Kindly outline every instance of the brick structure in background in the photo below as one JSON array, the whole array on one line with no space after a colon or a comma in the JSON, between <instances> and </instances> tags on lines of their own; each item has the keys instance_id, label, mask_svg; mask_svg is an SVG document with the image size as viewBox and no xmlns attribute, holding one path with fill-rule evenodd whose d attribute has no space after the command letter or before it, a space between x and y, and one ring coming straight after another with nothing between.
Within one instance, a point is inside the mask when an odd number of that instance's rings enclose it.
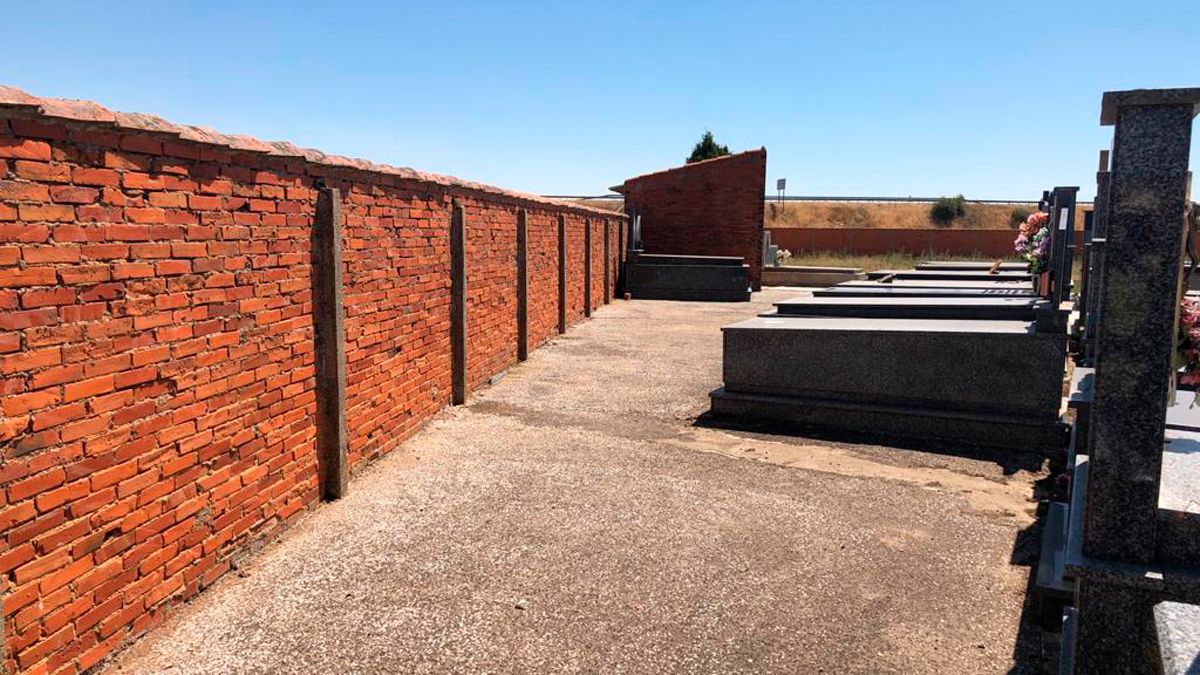
<instances>
[{"instance_id":1,"label":"brick structure in background","mask_svg":"<svg viewBox=\"0 0 1200 675\"><path fill-rule=\"evenodd\" d=\"M467 382L474 388L517 360L516 227L519 209L527 212L530 350L557 333L558 217L566 217L570 324L583 317L583 228L623 228L621 216L439 176L171 124L151 116L114 113L90 103L40 99L0 86L0 563L6 667L12 672L78 672L90 667L131 637L161 622L171 606L197 593L320 498L315 420L312 236L319 187L337 188L341 206L348 466L391 452L451 398L449 239L452 199L464 205L466 222ZM593 281L618 264L616 247L608 261L593 251ZM608 301L594 289L594 305Z\"/></svg>"},{"instance_id":2,"label":"brick structure in background","mask_svg":"<svg viewBox=\"0 0 1200 675\"><path fill-rule=\"evenodd\" d=\"M761 289L762 243L767 152L763 148L634 177L611 189L625 195L625 213L633 213L641 218L641 233L644 252L654 254L741 256L749 266L753 290Z\"/></svg>"}]
</instances>

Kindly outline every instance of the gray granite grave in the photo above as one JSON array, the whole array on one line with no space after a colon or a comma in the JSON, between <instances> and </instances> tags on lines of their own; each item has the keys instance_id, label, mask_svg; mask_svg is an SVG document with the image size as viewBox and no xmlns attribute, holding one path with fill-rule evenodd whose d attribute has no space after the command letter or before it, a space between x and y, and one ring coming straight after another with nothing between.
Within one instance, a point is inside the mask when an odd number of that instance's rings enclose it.
<instances>
[{"instance_id":1,"label":"gray granite grave","mask_svg":"<svg viewBox=\"0 0 1200 675\"><path fill-rule=\"evenodd\" d=\"M783 266L765 267L762 272L762 281L764 286L816 286L823 287L854 280L864 280L868 278L861 268L838 267L802 266L785 265Z\"/></svg>"},{"instance_id":2,"label":"gray granite grave","mask_svg":"<svg viewBox=\"0 0 1200 675\"><path fill-rule=\"evenodd\" d=\"M749 267L742 258L719 256L695 256L646 254L631 250L626 265L626 288L632 297L642 299L712 301L747 301L751 298Z\"/></svg>"},{"instance_id":3,"label":"gray granite grave","mask_svg":"<svg viewBox=\"0 0 1200 675\"><path fill-rule=\"evenodd\" d=\"M1200 675L1200 605L1171 602L1161 602L1154 606L1155 624L1163 675Z\"/></svg>"},{"instance_id":4,"label":"gray granite grave","mask_svg":"<svg viewBox=\"0 0 1200 675\"><path fill-rule=\"evenodd\" d=\"M915 265L915 269L920 270L943 271L988 271L994 267L996 262L976 261L933 260L920 262ZM999 271L1010 272L1027 272L1029 268L1028 263L1015 261L1002 261L998 267Z\"/></svg>"},{"instance_id":5,"label":"gray granite grave","mask_svg":"<svg viewBox=\"0 0 1200 675\"><path fill-rule=\"evenodd\" d=\"M1037 298L1033 290L1028 284L1011 285L1006 283L995 285L968 287L938 287L879 284L874 283L867 285L855 285L845 284L812 291L814 297L927 297L934 298L938 297L953 298L986 297Z\"/></svg>"},{"instance_id":6,"label":"gray granite grave","mask_svg":"<svg viewBox=\"0 0 1200 675\"><path fill-rule=\"evenodd\" d=\"M878 270L867 273L868 279L875 280L887 278L898 280L921 281L950 281L1023 282L1028 283L1031 277L1028 271L1003 271L991 272L987 271L919 269L915 270Z\"/></svg>"},{"instance_id":7,"label":"gray granite grave","mask_svg":"<svg viewBox=\"0 0 1200 675\"><path fill-rule=\"evenodd\" d=\"M1019 289L1034 292L1029 281L1000 280L984 279L953 280L923 279L895 279L890 281L878 280L850 281L838 285L838 287L859 288L916 288L937 289L952 288L975 289Z\"/></svg>"},{"instance_id":8,"label":"gray granite grave","mask_svg":"<svg viewBox=\"0 0 1200 675\"><path fill-rule=\"evenodd\" d=\"M1043 321L1065 321L1065 316L1052 308L1049 302L1036 297L907 297L831 297L799 297L775 303L777 316L815 316L838 317L935 319L966 320L975 319L992 320Z\"/></svg>"},{"instance_id":9,"label":"gray granite grave","mask_svg":"<svg viewBox=\"0 0 1200 675\"><path fill-rule=\"evenodd\" d=\"M724 387L712 393L713 416L767 420L823 429L965 443L994 447L1057 451L1065 444L1065 428L1059 419L1066 334L1037 332L1034 322L1011 321L777 317L760 317L724 327Z\"/></svg>"}]
</instances>

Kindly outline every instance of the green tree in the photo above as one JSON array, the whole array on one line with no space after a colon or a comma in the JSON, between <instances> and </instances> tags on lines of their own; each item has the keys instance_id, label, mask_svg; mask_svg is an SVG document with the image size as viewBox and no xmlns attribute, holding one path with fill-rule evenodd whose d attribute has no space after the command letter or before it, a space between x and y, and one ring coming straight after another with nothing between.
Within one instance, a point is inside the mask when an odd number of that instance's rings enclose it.
<instances>
[{"instance_id":1,"label":"green tree","mask_svg":"<svg viewBox=\"0 0 1200 675\"><path fill-rule=\"evenodd\" d=\"M727 146L717 144L714 139L713 134L709 131L705 131L700 141L696 143L690 156L685 163L692 163L708 159L730 155L731 154Z\"/></svg>"}]
</instances>

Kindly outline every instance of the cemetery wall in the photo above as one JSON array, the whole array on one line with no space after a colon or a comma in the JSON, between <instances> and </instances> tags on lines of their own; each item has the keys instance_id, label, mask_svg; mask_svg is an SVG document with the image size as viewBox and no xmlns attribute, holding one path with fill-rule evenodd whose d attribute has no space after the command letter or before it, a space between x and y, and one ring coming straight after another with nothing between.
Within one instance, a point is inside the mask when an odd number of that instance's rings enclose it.
<instances>
[{"instance_id":1,"label":"cemetery wall","mask_svg":"<svg viewBox=\"0 0 1200 675\"><path fill-rule=\"evenodd\" d=\"M348 461L353 467L394 449L451 399L449 236L453 201L466 208L467 384L476 387L517 360L516 224L520 208L528 212L530 349L556 334L558 319L558 217L566 218L568 234L569 324L583 317L583 231L589 221L593 230L593 305L603 304L603 270L616 268L619 215L452 179L172 124L149 116L113 113L90 103L37 99L0 87L0 530L6 672L73 672L89 668L131 636L161 622L172 606L193 596L320 499L316 453L312 249L316 197L320 184L341 190ZM603 228L612 228L611 258L603 257Z\"/></svg>"},{"instance_id":2,"label":"cemetery wall","mask_svg":"<svg viewBox=\"0 0 1200 675\"><path fill-rule=\"evenodd\" d=\"M752 286L757 291L761 288L762 240L767 154L765 148L686 165L629 179L617 190L625 194L625 212L640 215L643 247L646 253L696 255L739 256L749 264Z\"/></svg>"},{"instance_id":3,"label":"cemetery wall","mask_svg":"<svg viewBox=\"0 0 1200 675\"><path fill-rule=\"evenodd\" d=\"M855 255L878 255L892 253L921 254L934 251L940 255L1007 258L1013 256L1013 242L1016 235L1016 229L938 229L773 227L767 229L773 243L796 254L802 251L817 252L837 252ZM1076 247L1082 247L1082 220L1077 224Z\"/></svg>"}]
</instances>

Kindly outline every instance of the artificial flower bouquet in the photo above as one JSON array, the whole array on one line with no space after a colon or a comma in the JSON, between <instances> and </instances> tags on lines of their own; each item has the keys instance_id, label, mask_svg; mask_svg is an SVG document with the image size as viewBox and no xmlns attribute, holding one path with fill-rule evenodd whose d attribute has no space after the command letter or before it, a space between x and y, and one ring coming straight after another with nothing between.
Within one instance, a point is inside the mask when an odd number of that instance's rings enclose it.
<instances>
[{"instance_id":1,"label":"artificial flower bouquet","mask_svg":"<svg viewBox=\"0 0 1200 675\"><path fill-rule=\"evenodd\" d=\"M1029 215L1020 226L1019 233L1014 242L1014 248L1019 257L1030 264L1030 274L1037 275L1045 271L1048 264L1050 241L1049 214L1040 211Z\"/></svg>"}]
</instances>

